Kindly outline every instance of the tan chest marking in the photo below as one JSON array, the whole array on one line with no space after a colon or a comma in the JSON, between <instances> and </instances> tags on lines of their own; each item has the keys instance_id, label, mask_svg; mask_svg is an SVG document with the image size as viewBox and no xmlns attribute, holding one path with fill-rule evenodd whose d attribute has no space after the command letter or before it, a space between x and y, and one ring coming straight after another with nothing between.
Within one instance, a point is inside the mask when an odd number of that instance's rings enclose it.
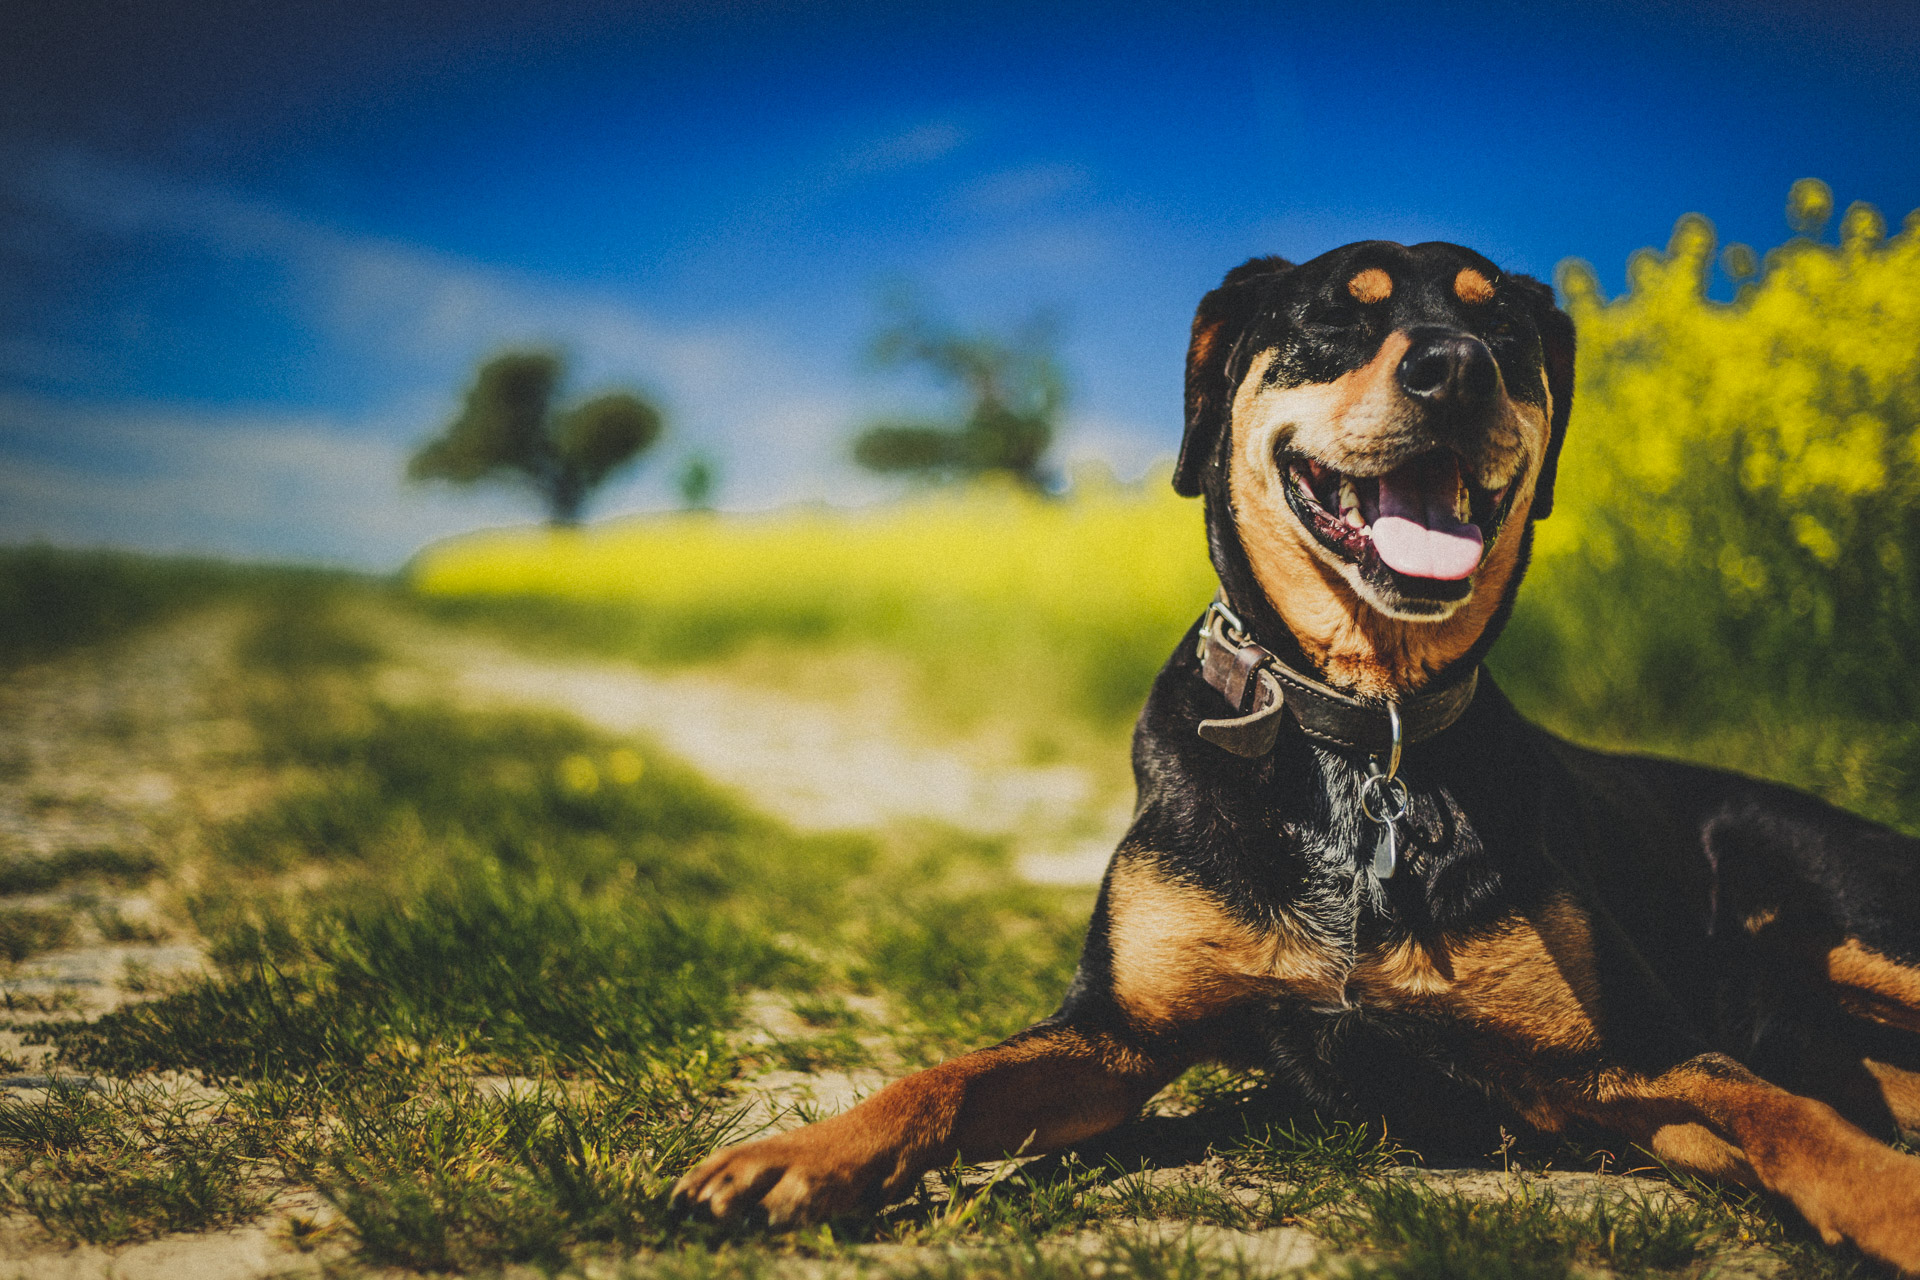
<instances>
[{"instance_id":1,"label":"tan chest marking","mask_svg":"<svg viewBox=\"0 0 1920 1280\"><path fill-rule=\"evenodd\" d=\"M1577 1052L1598 1043L1592 1010L1598 1005L1591 936L1584 916L1569 903L1551 903L1533 918L1515 917L1492 931L1425 944L1408 941L1350 959L1286 916L1256 928L1230 915L1216 897L1166 878L1144 861L1119 864L1108 886L1114 997L1143 1029L1165 1032L1223 1015L1254 1000L1283 996L1328 1009L1351 1007L1405 1008L1465 1018L1486 1029L1540 1048Z\"/></svg>"},{"instance_id":2,"label":"tan chest marking","mask_svg":"<svg viewBox=\"0 0 1920 1280\"><path fill-rule=\"evenodd\" d=\"M1493 929L1425 944L1409 939L1361 957L1348 983L1357 1005L1424 1006L1466 1018L1478 1026L1539 1049L1578 1053L1598 1047L1599 988L1591 928L1583 911L1566 899L1555 899L1530 916L1513 915Z\"/></svg>"},{"instance_id":3,"label":"tan chest marking","mask_svg":"<svg viewBox=\"0 0 1920 1280\"><path fill-rule=\"evenodd\" d=\"M1144 1027L1161 1032L1221 1015L1253 999L1287 993L1338 1003L1345 966L1338 956L1285 919L1257 928L1232 917L1212 894L1168 879L1142 860L1117 864L1108 886L1114 995L1124 1010Z\"/></svg>"}]
</instances>

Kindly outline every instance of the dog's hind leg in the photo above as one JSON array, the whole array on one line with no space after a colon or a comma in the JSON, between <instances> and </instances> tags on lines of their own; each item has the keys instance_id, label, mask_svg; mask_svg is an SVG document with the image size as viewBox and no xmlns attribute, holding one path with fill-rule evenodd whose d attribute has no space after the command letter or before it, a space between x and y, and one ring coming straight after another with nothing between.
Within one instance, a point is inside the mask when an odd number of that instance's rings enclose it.
<instances>
[{"instance_id":1,"label":"dog's hind leg","mask_svg":"<svg viewBox=\"0 0 1920 1280\"><path fill-rule=\"evenodd\" d=\"M1821 966L1826 989L1841 1011L1855 1020L1855 1034L1835 1038L1841 1043L1864 1042L1864 1052L1853 1053L1850 1074L1876 1094L1892 1123L1905 1135L1920 1134L1920 969L1891 959L1851 938L1824 953Z\"/></svg>"},{"instance_id":2,"label":"dog's hind leg","mask_svg":"<svg viewBox=\"0 0 1920 1280\"><path fill-rule=\"evenodd\" d=\"M1920 1159L1896 1152L1847 1121L1826 1103L1791 1093L1761 1079L1731 1059L1713 1053L1689 1060L1656 1077L1613 1078L1600 1092L1596 1105L1578 1106L1591 1119L1623 1133L1672 1166L1685 1171L1760 1187L1789 1200L1829 1244L1848 1239L1864 1252L1911 1274L1920 1274Z\"/></svg>"},{"instance_id":3,"label":"dog's hind leg","mask_svg":"<svg viewBox=\"0 0 1920 1280\"><path fill-rule=\"evenodd\" d=\"M716 1153L680 1180L672 1193L676 1205L720 1219L760 1217L775 1225L816 1221L904 1196L923 1173L959 1157L975 1160L1054 1150L1106 1131L1127 1119L1188 1063L1147 1055L1107 1033L1049 1021L1000 1043L898 1081L842 1115L781 1135L737 1145Z\"/></svg>"}]
</instances>

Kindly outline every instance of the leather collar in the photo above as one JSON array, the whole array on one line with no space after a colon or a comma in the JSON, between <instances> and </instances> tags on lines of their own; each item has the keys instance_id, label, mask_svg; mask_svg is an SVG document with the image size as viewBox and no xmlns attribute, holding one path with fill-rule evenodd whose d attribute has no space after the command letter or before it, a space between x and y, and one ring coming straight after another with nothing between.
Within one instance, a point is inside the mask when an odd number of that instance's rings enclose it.
<instances>
[{"instance_id":1,"label":"leather collar","mask_svg":"<svg viewBox=\"0 0 1920 1280\"><path fill-rule=\"evenodd\" d=\"M1479 667L1445 686L1424 691L1399 703L1363 701L1339 692L1284 663L1250 636L1221 592L1203 615L1197 649L1203 679L1226 698L1234 716L1200 721L1198 732L1203 739L1250 759L1271 751L1287 710L1308 738L1334 749L1397 757L1399 747L1435 736L1454 723L1470 705L1477 689Z\"/></svg>"}]
</instances>

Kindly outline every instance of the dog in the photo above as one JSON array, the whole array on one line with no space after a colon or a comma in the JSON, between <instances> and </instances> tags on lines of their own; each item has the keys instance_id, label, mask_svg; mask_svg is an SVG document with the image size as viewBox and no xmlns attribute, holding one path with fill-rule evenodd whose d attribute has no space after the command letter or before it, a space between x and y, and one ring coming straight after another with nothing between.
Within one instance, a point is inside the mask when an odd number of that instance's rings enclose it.
<instances>
[{"instance_id":1,"label":"dog","mask_svg":"<svg viewBox=\"0 0 1920 1280\"><path fill-rule=\"evenodd\" d=\"M1578 1126L1611 1132L1677 1170L1765 1190L1790 1202L1823 1238L1920 1274L1920 1162L1869 1135L1920 1131L1920 843L1787 788L1708 768L1580 749L1521 718L1479 666L1507 619L1527 566L1534 522L1549 517L1574 385L1574 329L1546 286L1457 245L1354 243L1300 264L1264 257L1235 268L1198 306L1186 367L1185 431L1173 486L1201 498L1220 593L1157 677L1134 734L1137 812L1105 875L1077 971L1057 1012L1008 1040L898 1081L838 1117L717 1152L677 1183L676 1203L715 1218L810 1222L906 1195L937 1165L1068 1147L1119 1125L1189 1066L1205 1061L1270 1068L1325 1107L1392 1117L1399 1137L1484 1111L1551 1133Z\"/></svg>"}]
</instances>

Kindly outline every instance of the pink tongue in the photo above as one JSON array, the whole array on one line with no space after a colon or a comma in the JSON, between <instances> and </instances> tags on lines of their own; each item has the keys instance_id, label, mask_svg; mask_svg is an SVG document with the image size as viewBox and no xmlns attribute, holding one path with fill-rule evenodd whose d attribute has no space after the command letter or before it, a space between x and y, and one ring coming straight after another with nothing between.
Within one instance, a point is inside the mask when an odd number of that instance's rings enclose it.
<instances>
[{"instance_id":1,"label":"pink tongue","mask_svg":"<svg viewBox=\"0 0 1920 1280\"><path fill-rule=\"evenodd\" d=\"M1409 465L1379 479L1379 514L1372 524L1373 544L1382 561L1396 571L1407 576L1456 581L1470 576L1480 561L1483 535L1475 525L1457 520L1452 511L1457 474L1453 467L1431 468Z\"/></svg>"}]
</instances>

